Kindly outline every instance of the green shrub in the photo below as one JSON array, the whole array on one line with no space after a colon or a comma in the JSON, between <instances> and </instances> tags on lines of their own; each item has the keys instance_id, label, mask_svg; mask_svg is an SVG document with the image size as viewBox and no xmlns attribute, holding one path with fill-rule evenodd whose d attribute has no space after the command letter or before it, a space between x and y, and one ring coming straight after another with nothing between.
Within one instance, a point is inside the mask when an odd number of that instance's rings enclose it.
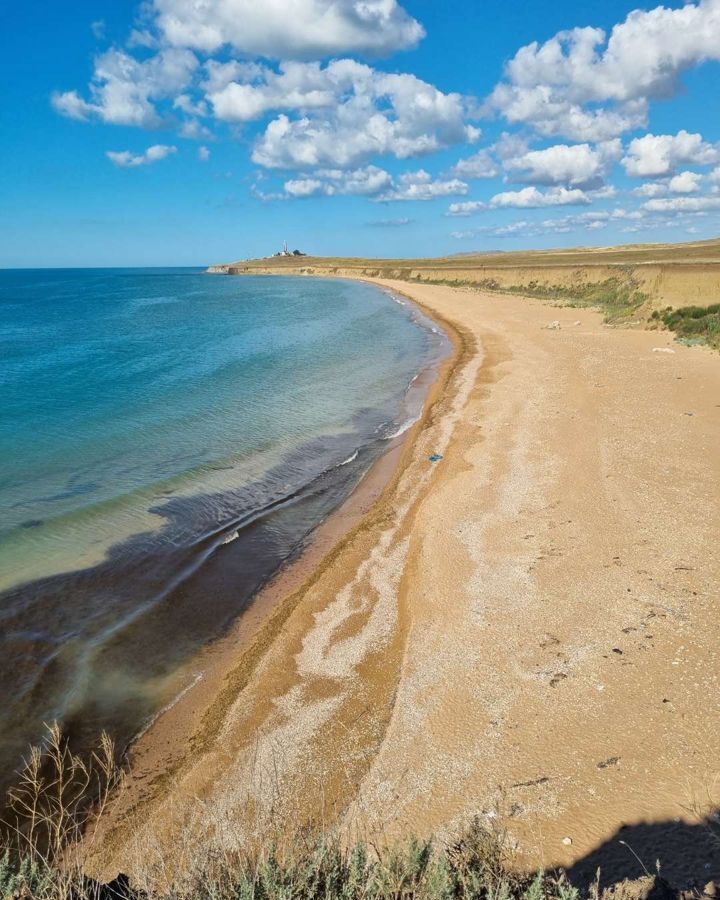
<instances>
[{"instance_id":1,"label":"green shrub","mask_svg":"<svg viewBox=\"0 0 720 900\"><path fill-rule=\"evenodd\" d=\"M703 307L694 305L677 309L667 308L657 316L668 329L674 331L679 340L690 343L705 343L716 348L720 348L720 302Z\"/></svg>"},{"instance_id":2,"label":"green shrub","mask_svg":"<svg viewBox=\"0 0 720 900\"><path fill-rule=\"evenodd\" d=\"M635 281L618 278L610 278L601 282L593 283L583 283L571 286L551 285L543 285L533 282L527 285L517 285L507 288L508 292L558 301L570 307L595 307L605 312L606 322L629 316L638 310L648 299L648 295L638 290Z\"/></svg>"},{"instance_id":3,"label":"green shrub","mask_svg":"<svg viewBox=\"0 0 720 900\"><path fill-rule=\"evenodd\" d=\"M346 850L337 842L323 838L313 843L300 838L281 853L274 848L267 853L224 862L225 871L198 871L191 882L171 891L172 897L184 900L304 900L577 900L577 892L561 877L553 877L541 872L528 876L511 873L499 835L476 820L458 842L447 846L411 839L395 847L367 849L362 843Z\"/></svg>"}]
</instances>

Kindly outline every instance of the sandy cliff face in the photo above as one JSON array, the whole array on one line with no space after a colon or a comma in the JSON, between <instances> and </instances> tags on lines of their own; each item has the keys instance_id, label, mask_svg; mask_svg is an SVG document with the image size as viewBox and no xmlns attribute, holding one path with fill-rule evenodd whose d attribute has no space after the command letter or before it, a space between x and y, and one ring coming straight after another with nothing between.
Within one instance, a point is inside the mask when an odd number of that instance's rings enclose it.
<instances>
[{"instance_id":1,"label":"sandy cliff face","mask_svg":"<svg viewBox=\"0 0 720 900\"><path fill-rule=\"evenodd\" d=\"M475 286L483 289L516 293L529 292L576 291L581 293L590 285L612 282L647 296L648 309L712 304L720 299L720 262L661 262L636 265L590 263L586 265L558 264L514 265L483 265L458 263L454 265L386 265L381 262L374 264L334 264L328 261L283 266L272 262L252 262L210 267L208 271L221 274L240 275L284 274L291 275L356 277L378 277L425 283L441 283Z\"/></svg>"}]
</instances>

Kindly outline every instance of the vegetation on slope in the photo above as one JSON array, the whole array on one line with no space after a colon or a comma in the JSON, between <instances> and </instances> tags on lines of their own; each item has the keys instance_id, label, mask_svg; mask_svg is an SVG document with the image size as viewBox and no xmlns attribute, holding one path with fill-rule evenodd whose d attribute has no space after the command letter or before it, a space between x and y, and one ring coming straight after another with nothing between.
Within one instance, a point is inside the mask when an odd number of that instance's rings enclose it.
<instances>
[{"instance_id":1,"label":"vegetation on slope","mask_svg":"<svg viewBox=\"0 0 720 900\"><path fill-rule=\"evenodd\" d=\"M720 302L707 306L691 306L674 309L668 307L662 311L654 311L650 318L655 321L659 321L670 330L674 332L680 341L690 344L708 344L716 349L720 349Z\"/></svg>"},{"instance_id":2,"label":"vegetation on slope","mask_svg":"<svg viewBox=\"0 0 720 900\"><path fill-rule=\"evenodd\" d=\"M184 835L178 847L161 845L146 837L133 865L133 880L122 874L106 885L87 876L88 865L103 855L97 839L112 791L121 784L111 742L104 736L97 751L86 761L70 751L58 727L50 728L43 748L33 748L9 800L10 819L0 833L0 899L5 900L226 900L356 900L375 900L476 898L484 900L578 900L578 893L561 874L514 875L502 835L477 820L458 841L446 846L410 839L398 846L377 848L358 843L348 848L336 834L305 829L286 835L282 830L256 845L239 842L220 824L218 834Z\"/></svg>"},{"instance_id":3,"label":"vegetation on slope","mask_svg":"<svg viewBox=\"0 0 720 900\"><path fill-rule=\"evenodd\" d=\"M346 844L335 831L319 831L309 827L288 833L287 822L279 820L272 833L251 841L238 839L226 822L219 823L217 832L183 833L175 845L143 836L132 864L132 880L123 874L104 884L86 874L103 855L101 824L112 793L121 783L111 742L105 736L90 760L82 760L70 751L57 726L51 727L43 748L33 749L10 797L11 820L0 833L0 900L586 900L694 900L701 895L696 891L678 892L656 874L600 888L599 877L580 892L561 871L525 873L516 871L506 838L493 819L476 819L456 841L444 844L410 838L396 845Z\"/></svg>"},{"instance_id":4,"label":"vegetation on slope","mask_svg":"<svg viewBox=\"0 0 720 900\"><path fill-rule=\"evenodd\" d=\"M491 900L575 900L577 893L561 876L511 874L501 835L476 821L456 843L442 847L410 839L401 846L377 849L360 844L347 848L336 835L305 830L286 835L281 832L268 838L268 846L250 846L231 839L222 826L218 835L193 836L196 846L162 850L151 840L139 855L141 870L133 872L133 883L124 875L105 885L87 876L88 862L103 856L97 838L113 790L122 784L111 740L103 736L97 751L86 760L71 751L57 724L49 729L44 746L33 748L8 799L8 819L0 833L0 899L5 900L131 900L152 897L161 900L248 900L306 898L329 900L383 900L387 898L487 898Z\"/></svg>"},{"instance_id":5,"label":"vegetation on slope","mask_svg":"<svg viewBox=\"0 0 720 900\"><path fill-rule=\"evenodd\" d=\"M720 283L720 239L681 244L631 245L615 247L463 254L456 256L425 259L381 259L308 257L303 259L302 272L306 274L331 274L404 280L532 297L566 306L597 308L604 313L606 322L617 324L640 324L645 322L674 331L680 340L687 343L705 343L718 348L717 306L683 308L685 296L716 299ZM234 274L279 273L297 270L297 260L290 258L244 260L221 268ZM660 308L669 301L674 307Z\"/></svg>"},{"instance_id":6,"label":"vegetation on slope","mask_svg":"<svg viewBox=\"0 0 720 900\"><path fill-rule=\"evenodd\" d=\"M292 847L281 852L275 848L253 854L216 854L208 847L205 865L185 873L178 872L170 885L149 895L164 900L289 900L293 898L315 900L398 900L405 897L420 900L450 900L455 897L488 900L577 900L579 893L560 875L556 877L538 873L529 877L513 875L506 868L495 837L476 824L454 845L438 849L430 842L409 841L400 847L378 851L359 844L347 850L337 840L297 838ZM59 868L52 869L26 858L17 865L8 854L0 859L0 897L51 900L108 900L115 897L131 900L149 896L145 889L133 889L124 876L104 886L76 871L71 877Z\"/></svg>"},{"instance_id":7,"label":"vegetation on slope","mask_svg":"<svg viewBox=\"0 0 720 900\"><path fill-rule=\"evenodd\" d=\"M559 305L574 307L596 307L605 313L605 321L612 322L627 318L637 312L649 300L648 295L638 290L637 286L632 280L613 277L597 283L582 282L571 285L549 284L533 281L525 285L515 285L503 286L493 279L461 282L448 280L415 279L419 282L471 287L480 290L519 295L552 301Z\"/></svg>"},{"instance_id":8,"label":"vegetation on slope","mask_svg":"<svg viewBox=\"0 0 720 900\"><path fill-rule=\"evenodd\" d=\"M620 324L638 313L638 321L648 321L644 316L648 314L643 309L650 299L647 294L639 290L633 280L616 277L595 283L579 283L568 286L531 282L526 285L501 286L497 281L490 279L474 282L463 282L464 286L481 290L533 297L554 302L562 306L595 308L603 312L606 322ZM677 308L667 307L663 310L655 310L649 315L649 323L663 326L674 333L679 341L688 344L705 344L720 350L720 302L706 306L695 305ZM452 286L460 286L460 282L442 279L430 282Z\"/></svg>"},{"instance_id":9,"label":"vegetation on slope","mask_svg":"<svg viewBox=\"0 0 720 900\"><path fill-rule=\"evenodd\" d=\"M597 308L604 312L606 322L614 321L629 317L640 309L648 299L648 295L640 291L632 281L624 281L619 278L610 278L598 283L584 283L572 286L537 285L532 283L528 287L516 286L509 288L510 292L556 301L570 307L590 307Z\"/></svg>"}]
</instances>

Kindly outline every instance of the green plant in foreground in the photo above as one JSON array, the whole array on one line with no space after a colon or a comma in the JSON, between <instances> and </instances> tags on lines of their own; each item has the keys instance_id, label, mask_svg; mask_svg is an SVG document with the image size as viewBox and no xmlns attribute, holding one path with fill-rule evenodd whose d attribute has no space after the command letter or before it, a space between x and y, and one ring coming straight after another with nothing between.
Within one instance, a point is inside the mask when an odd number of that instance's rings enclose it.
<instances>
[{"instance_id":1,"label":"green plant in foreground","mask_svg":"<svg viewBox=\"0 0 720 900\"><path fill-rule=\"evenodd\" d=\"M0 900L581 900L600 900L598 881L582 894L567 881L563 872L518 872L505 835L493 819L475 818L456 840L447 843L410 838L391 844L346 843L338 831L306 828L293 831L281 820L280 829L249 843L242 828L233 839L232 823L222 818L204 820L204 828L176 834L177 841L155 841L155 835L140 832L131 880L124 875L105 885L87 876L89 864L102 862L101 824L112 786L119 783L112 745L106 737L88 761L72 753L56 725L51 728L43 748L32 751L10 800L17 817L0 835ZM612 887L602 900L623 898L623 884L618 895Z\"/></svg>"},{"instance_id":2,"label":"green plant in foreground","mask_svg":"<svg viewBox=\"0 0 720 900\"><path fill-rule=\"evenodd\" d=\"M0 859L0 898L7 898L24 896L35 897L45 896L51 876L46 866L41 865L39 861L26 856L21 859L11 855L7 848Z\"/></svg>"},{"instance_id":3,"label":"green plant in foreground","mask_svg":"<svg viewBox=\"0 0 720 900\"><path fill-rule=\"evenodd\" d=\"M561 878L553 878L541 872L529 877L510 873L498 835L476 821L457 842L448 846L437 846L431 841L411 839L395 847L368 850L362 843L345 850L338 841L322 838L311 844L299 839L281 852L274 848L268 852L240 858L229 864L226 859L222 878L217 871L196 873L193 882L173 891L172 896L229 900L275 900L295 898L306 900L425 900L475 900L577 900L578 892Z\"/></svg>"},{"instance_id":4,"label":"green plant in foreground","mask_svg":"<svg viewBox=\"0 0 720 900\"><path fill-rule=\"evenodd\" d=\"M454 843L445 844L411 838L394 845L378 847L357 843L348 847L335 832L280 834L278 845L239 845L228 848L221 832L198 835L190 857L178 857L171 842L154 861L147 847L138 859L139 871L133 870L133 882L141 887L133 889L124 878L104 886L86 875L89 861L103 855L97 837L110 792L118 778L112 745L105 737L98 751L85 761L71 752L57 726L50 728L45 746L32 750L9 801L14 816L0 838L0 900L230 900L456 900L577 900L577 893L562 879L539 873L527 877L513 872L504 836L483 820L476 819Z\"/></svg>"}]
</instances>

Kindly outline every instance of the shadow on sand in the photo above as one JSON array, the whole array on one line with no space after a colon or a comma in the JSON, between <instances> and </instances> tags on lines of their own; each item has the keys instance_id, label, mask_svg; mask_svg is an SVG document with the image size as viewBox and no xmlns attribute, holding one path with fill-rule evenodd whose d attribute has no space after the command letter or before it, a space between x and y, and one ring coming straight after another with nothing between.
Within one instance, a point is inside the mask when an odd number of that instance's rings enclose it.
<instances>
[{"instance_id":1,"label":"shadow on sand","mask_svg":"<svg viewBox=\"0 0 720 900\"><path fill-rule=\"evenodd\" d=\"M644 823L622 826L606 841L567 870L568 880L583 892L589 889L600 871L600 886L601 890L626 879L638 879L659 874L662 878L650 883L646 878L646 890L631 890L627 896L650 897L656 900L669 894L668 884L677 891L688 891L694 889L700 893L708 882L715 881L720 896L720 814L716 811L697 824L690 824L680 821L669 821L650 824Z\"/></svg>"},{"instance_id":2,"label":"shadow on sand","mask_svg":"<svg viewBox=\"0 0 720 900\"><path fill-rule=\"evenodd\" d=\"M580 898L596 900L716 900L720 893L720 819L713 815L695 825L674 821L621 827L614 835L564 872L570 883L578 889ZM120 873L115 880L102 885L88 881L94 900L148 900L148 896L134 888L126 875ZM530 897L530 891L521 890L507 897ZM417 895L409 890L401 896L409 898ZM432 892L421 894L425 897L435 896ZM488 894L472 894L472 896L493 896ZM554 874L559 876L563 870L557 870ZM346 896L357 896L352 891Z\"/></svg>"}]
</instances>

